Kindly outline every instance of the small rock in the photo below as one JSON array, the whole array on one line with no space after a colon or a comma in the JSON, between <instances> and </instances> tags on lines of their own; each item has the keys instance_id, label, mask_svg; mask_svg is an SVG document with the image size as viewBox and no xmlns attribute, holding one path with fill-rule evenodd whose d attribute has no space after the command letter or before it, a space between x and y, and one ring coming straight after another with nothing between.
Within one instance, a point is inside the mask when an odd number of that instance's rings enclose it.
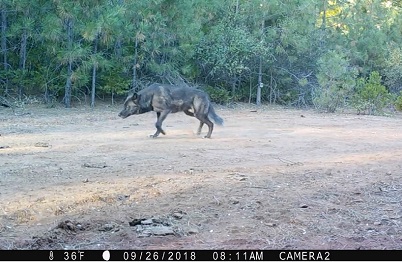
<instances>
[{"instance_id":1,"label":"small rock","mask_svg":"<svg viewBox=\"0 0 402 262\"><path fill-rule=\"evenodd\" d=\"M118 195L117 198L117 200L122 201L130 198L130 195Z\"/></svg>"},{"instance_id":2,"label":"small rock","mask_svg":"<svg viewBox=\"0 0 402 262\"><path fill-rule=\"evenodd\" d=\"M83 167L92 168L106 168L107 166L105 162L101 163L85 163L84 162Z\"/></svg>"},{"instance_id":3,"label":"small rock","mask_svg":"<svg viewBox=\"0 0 402 262\"><path fill-rule=\"evenodd\" d=\"M143 220L146 220L144 219L135 219L129 222L130 227L131 226L135 226L140 225Z\"/></svg>"},{"instance_id":4,"label":"small rock","mask_svg":"<svg viewBox=\"0 0 402 262\"><path fill-rule=\"evenodd\" d=\"M386 233L388 235L398 235L398 232L396 228L391 227L391 228L388 229Z\"/></svg>"},{"instance_id":5,"label":"small rock","mask_svg":"<svg viewBox=\"0 0 402 262\"><path fill-rule=\"evenodd\" d=\"M172 214L173 217L177 219L182 219L184 215L182 212L176 212Z\"/></svg>"},{"instance_id":6,"label":"small rock","mask_svg":"<svg viewBox=\"0 0 402 262\"><path fill-rule=\"evenodd\" d=\"M139 237L148 237L152 235L152 234L151 230L145 230L141 232L142 233L137 236Z\"/></svg>"},{"instance_id":7,"label":"small rock","mask_svg":"<svg viewBox=\"0 0 402 262\"><path fill-rule=\"evenodd\" d=\"M114 225L110 224L106 224L102 226L99 230L100 231L106 231L104 232L108 231L111 231L114 227Z\"/></svg>"},{"instance_id":8,"label":"small rock","mask_svg":"<svg viewBox=\"0 0 402 262\"><path fill-rule=\"evenodd\" d=\"M43 142L38 142L33 145L36 147L49 147L49 143Z\"/></svg>"},{"instance_id":9,"label":"small rock","mask_svg":"<svg viewBox=\"0 0 402 262\"><path fill-rule=\"evenodd\" d=\"M191 234L198 234L199 232L200 231L196 228L192 228L188 230L188 233Z\"/></svg>"},{"instance_id":10,"label":"small rock","mask_svg":"<svg viewBox=\"0 0 402 262\"><path fill-rule=\"evenodd\" d=\"M275 223L266 223L267 226L272 227L274 227L278 225Z\"/></svg>"},{"instance_id":11,"label":"small rock","mask_svg":"<svg viewBox=\"0 0 402 262\"><path fill-rule=\"evenodd\" d=\"M235 199L232 199L228 202L231 204L236 205L234 204L239 204L239 200Z\"/></svg>"},{"instance_id":12,"label":"small rock","mask_svg":"<svg viewBox=\"0 0 402 262\"><path fill-rule=\"evenodd\" d=\"M57 227L58 228L70 231L75 231L76 229L75 225L69 220L65 220L67 221L60 222Z\"/></svg>"},{"instance_id":13,"label":"small rock","mask_svg":"<svg viewBox=\"0 0 402 262\"><path fill-rule=\"evenodd\" d=\"M304 204L300 205L300 208L308 208L308 205Z\"/></svg>"},{"instance_id":14,"label":"small rock","mask_svg":"<svg viewBox=\"0 0 402 262\"><path fill-rule=\"evenodd\" d=\"M73 223L72 222L68 222L65 224L66 228L64 228L72 231L75 231L75 227Z\"/></svg>"},{"instance_id":15,"label":"small rock","mask_svg":"<svg viewBox=\"0 0 402 262\"><path fill-rule=\"evenodd\" d=\"M382 225L382 223L378 221L374 222L373 224L377 226Z\"/></svg>"},{"instance_id":16,"label":"small rock","mask_svg":"<svg viewBox=\"0 0 402 262\"><path fill-rule=\"evenodd\" d=\"M152 222L155 224L164 224L165 221L159 218L151 218Z\"/></svg>"},{"instance_id":17,"label":"small rock","mask_svg":"<svg viewBox=\"0 0 402 262\"><path fill-rule=\"evenodd\" d=\"M152 225L154 223L153 219L144 219L146 220L142 220L141 223L143 225Z\"/></svg>"},{"instance_id":18,"label":"small rock","mask_svg":"<svg viewBox=\"0 0 402 262\"><path fill-rule=\"evenodd\" d=\"M150 228L150 230L153 235L162 236L169 235L173 235L174 233L174 232L171 227L163 226L157 226L159 227L154 227Z\"/></svg>"}]
</instances>

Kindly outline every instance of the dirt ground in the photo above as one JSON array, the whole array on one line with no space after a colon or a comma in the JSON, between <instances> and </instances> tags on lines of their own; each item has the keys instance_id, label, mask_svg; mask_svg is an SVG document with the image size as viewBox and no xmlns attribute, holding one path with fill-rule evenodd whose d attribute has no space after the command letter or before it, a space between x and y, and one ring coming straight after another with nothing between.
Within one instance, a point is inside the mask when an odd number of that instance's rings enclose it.
<instances>
[{"instance_id":1,"label":"dirt ground","mask_svg":"<svg viewBox=\"0 0 402 262\"><path fill-rule=\"evenodd\" d=\"M122 119L117 116L121 106L98 106L93 110L87 107L69 109L59 108L48 109L41 105L34 105L14 113L9 109L0 109L0 249L402 249L402 116L361 116L353 114L320 114L313 111L292 110L275 107L264 107L257 110L251 106L239 105L234 108L217 107L216 111L226 121L223 127L216 126L211 139L204 139L195 135L197 120L180 113L169 115L164 124L167 135L154 139L148 137L154 130L155 114L151 113Z\"/></svg>"}]
</instances>

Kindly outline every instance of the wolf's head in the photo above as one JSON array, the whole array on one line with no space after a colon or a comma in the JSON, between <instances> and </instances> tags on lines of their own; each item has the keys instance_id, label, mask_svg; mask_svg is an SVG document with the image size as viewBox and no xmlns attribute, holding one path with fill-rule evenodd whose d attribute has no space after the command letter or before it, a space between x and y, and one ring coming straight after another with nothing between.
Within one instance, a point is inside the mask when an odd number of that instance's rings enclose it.
<instances>
[{"instance_id":1,"label":"wolf's head","mask_svg":"<svg viewBox=\"0 0 402 262\"><path fill-rule=\"evenodd\" d=\"M118 114L118 116L124 119L131 115L143 113L141 111L141 107L139 101L139 96L137 93L133 93L133 94L128 95L124 103L124 107L122 111Z\"/></svg>"}]
</instances>

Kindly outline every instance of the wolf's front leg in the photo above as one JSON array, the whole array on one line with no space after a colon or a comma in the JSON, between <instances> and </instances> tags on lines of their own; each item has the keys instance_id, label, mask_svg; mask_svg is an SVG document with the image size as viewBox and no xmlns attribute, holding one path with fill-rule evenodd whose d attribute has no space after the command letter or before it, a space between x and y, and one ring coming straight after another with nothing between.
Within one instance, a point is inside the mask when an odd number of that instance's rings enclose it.
<instances>
[{"instance_id":1,"label":"wolf's front leg","mask_svg":"<svg viewBox=\"0 0 402 262\"><path fill-rule=\"evenodd\" d=\"M165 120L167 116L170 112L170 110L165 110L161 112L157 112L157 120L155 124L156 130L155 134L151 135L151 137L156 138L161 132L164 135L166 135L165 131L162 128L162 124L164 120Z\"/></svg>"}]
</instances>

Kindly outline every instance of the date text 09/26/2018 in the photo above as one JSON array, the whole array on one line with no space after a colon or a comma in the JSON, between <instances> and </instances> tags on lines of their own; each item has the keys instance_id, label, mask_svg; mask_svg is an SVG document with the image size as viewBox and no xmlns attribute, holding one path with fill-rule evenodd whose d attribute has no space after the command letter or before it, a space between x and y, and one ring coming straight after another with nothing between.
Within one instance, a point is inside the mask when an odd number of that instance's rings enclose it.
<instances>
[{"instance_id":1,"label":"date text 09/26/2018","mask_svg":"<svg viewBox=\"0 0 402 262\"><path fill-rule=\"evenodd\" d=\"M154 261L200 261L204 260L213 261L330 261L330 252L328 251L323 252L319 251L274 251L230 250L211 251L203 250L198 251L139 251L123 252L123 261L133 261L137 260Z\"/></svg>"}]
</instances>

